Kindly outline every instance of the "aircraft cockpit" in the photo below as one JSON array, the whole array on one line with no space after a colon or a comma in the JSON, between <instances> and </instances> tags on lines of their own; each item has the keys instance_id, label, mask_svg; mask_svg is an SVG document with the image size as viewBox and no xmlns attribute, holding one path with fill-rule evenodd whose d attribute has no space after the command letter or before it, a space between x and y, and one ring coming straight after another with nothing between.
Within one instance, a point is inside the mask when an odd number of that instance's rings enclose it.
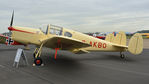
<instances>
[{"instance_id":1,"label":"aircraft cockpit","mask_svg":"<svg viewBox=\"0 0 149 84\"><path fill-rule=\"evenodd\" d=\"M65 28L53 25L50 25L50 27L49 34L62 35L69 37L72 37L72 33L70 31L69 32L67 28L67 32Z\"/></svg>"},{"instance_id":2,"label":"aircraft cockpit","mask_svg":"<svg viewBox=\"0 0 149 84\"><path fill-rule=\"evenodd\" d=\"M49 25L46 27L41 28L41 30L44 34L48 34L49 32L49 34L58 35L63 35L68 37L72 37L72 33L67 29L67 30L62 27L57 26L53 25L49 24L51 25Z\"/></svg>"},{"instance_id":3,"label":"aircraft cockpit","mask_svg":"<svg viewBox=\"0 0 149 84\"><path fill-rule=\"evenodd\" d=\"M62 35L62 30L63 28L58 26L52 25L48 25L47 27L45 26L39 29L45 34L48 34L49 31L49 34L58 35Z\"/></svg>"},{"instance_id":4,"label":"aircraft cockpit","mask_svg":"<svg viewBox=\"0 0 149 84\"><path fill-rule=\"evenodd\" d=\"M60 35L62 35L62 32L63 28L58 26L52 25L50 25L50 27L49 34Z\"/></svg>"}]
</instances>

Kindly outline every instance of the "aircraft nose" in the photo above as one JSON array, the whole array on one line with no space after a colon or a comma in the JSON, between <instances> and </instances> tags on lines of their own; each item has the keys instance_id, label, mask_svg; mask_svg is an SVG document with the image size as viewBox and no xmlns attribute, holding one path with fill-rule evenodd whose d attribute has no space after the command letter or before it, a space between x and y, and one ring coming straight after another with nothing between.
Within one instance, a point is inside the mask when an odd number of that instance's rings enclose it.
<instances>
[{"instance_id":1,"label":"aircraft nose","mask_svg":"<svg viewBox=\"0 0 149 84\"><path fill-rule=\"evenodd\" d=\"M14 28L12 27L8 27L8 30L12 31Z\"/></svg>"}]
</instances>

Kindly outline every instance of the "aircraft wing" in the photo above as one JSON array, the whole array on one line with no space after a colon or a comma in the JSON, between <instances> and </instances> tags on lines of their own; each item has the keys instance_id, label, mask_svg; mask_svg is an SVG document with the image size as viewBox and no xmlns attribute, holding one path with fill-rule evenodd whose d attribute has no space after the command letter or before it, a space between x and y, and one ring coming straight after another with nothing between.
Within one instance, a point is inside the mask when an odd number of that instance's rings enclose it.
<instances>
[{"instance_id":1,"label":"aircraft wing","mask_svg":"<svg viewBox=\"0 0 149 84\"><path fill-rule=\"evenodd\" d=\"M92 46L90 44L84 43L82 41L68 37L62 36L54 36L54 37L46 39L44 45L45 47L52 48L60 48L62 50L70 50L82 48Z\"/></svg>"}]
</instances>

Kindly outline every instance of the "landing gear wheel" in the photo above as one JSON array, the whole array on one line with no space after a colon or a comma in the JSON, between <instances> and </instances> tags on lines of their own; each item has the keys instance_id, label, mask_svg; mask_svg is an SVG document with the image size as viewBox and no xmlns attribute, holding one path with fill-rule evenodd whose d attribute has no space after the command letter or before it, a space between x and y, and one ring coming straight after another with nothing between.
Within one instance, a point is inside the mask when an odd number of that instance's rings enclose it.
<instances>
[{"instance_id":1,"label":"landing gear wheel","mask_svg":"<svg viewBox=\"0 0 149 84\"><path fill-rule=\"evenodd\" d=\"M42 60L39 56L38 58L35 58L34 63L36 66L41 66L42 62Z\"/></svg>"},{"instance_id":2,"label":"landing gear wheel","mask_svg":"<svg viewBox=\"0 0 149 84\"><path fill-rule=\"evenodd\" d=\"M122 53L120 56L121 59L124 59L125 57L124 53L123 55Z\"/></svg>"}]
</instances>

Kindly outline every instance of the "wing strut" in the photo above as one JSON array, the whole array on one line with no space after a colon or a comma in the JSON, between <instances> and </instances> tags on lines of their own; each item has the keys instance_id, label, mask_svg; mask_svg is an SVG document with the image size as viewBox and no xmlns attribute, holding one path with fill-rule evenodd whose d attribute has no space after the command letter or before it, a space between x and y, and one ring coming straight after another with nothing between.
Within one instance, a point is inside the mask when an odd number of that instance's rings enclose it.
<instances>
[{"instance_id":1,"label":"wing strut","mask_svg":"<svg viewBox=\"0 0 149 84\"><path fill-rule=\"evenodd\" d=\"M58 52L59 48L55 48L55 57L54 57L56 61L57 54L57 50Z\"/></svg>"}]
</instances>

